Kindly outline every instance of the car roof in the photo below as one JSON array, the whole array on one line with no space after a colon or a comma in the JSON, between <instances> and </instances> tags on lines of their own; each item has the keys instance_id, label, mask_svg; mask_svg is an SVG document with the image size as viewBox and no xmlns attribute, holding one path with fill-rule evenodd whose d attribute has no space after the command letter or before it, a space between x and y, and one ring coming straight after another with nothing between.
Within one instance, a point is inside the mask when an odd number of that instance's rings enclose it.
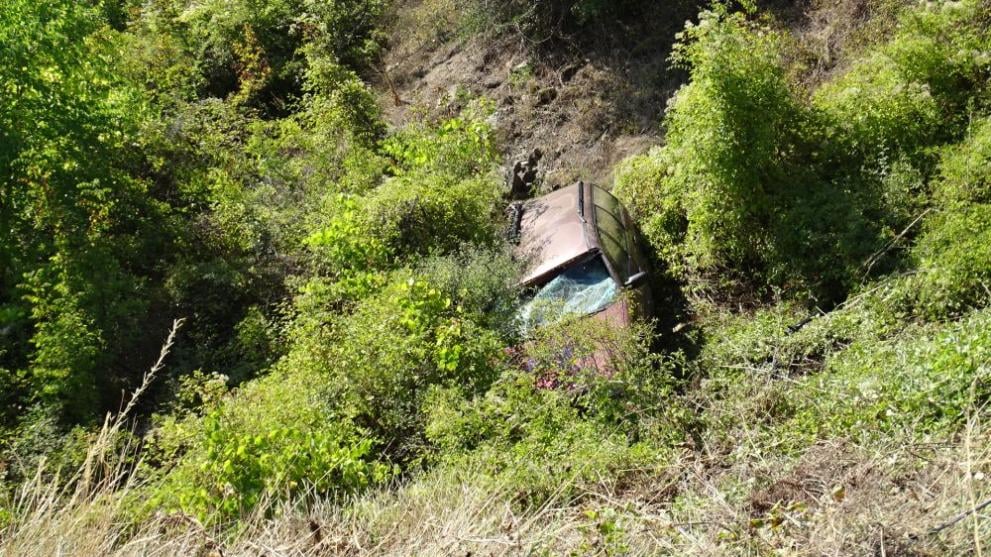
<instances>
[{"instance_id":1,"label":"car roof","mask_svg":"<svg viewBox=\"0 0 991 557\"><path fill-rule=\"evenodd\" d=\"M586 190L580 181L574 185L562 188L541 197L524 202L519 234L520 242L517 253L528 262L521 285L532 285L540 282L559 269L587 256L599 248L583 214L583 203Z\"/></svg>"}]
</instances>

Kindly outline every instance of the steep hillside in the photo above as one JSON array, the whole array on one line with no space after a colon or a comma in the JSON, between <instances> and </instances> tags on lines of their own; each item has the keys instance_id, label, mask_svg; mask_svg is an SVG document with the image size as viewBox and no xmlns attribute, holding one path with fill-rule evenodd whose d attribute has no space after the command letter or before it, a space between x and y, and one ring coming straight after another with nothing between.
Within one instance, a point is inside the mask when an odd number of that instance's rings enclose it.
<instances>
[{"instance_id":1,"label":"steep hillside","mask_svg":"<svg viewBox=\"0 0 991 557\"><path fill-rule=\"evenodd\" d=\"M526 159L535 149L542 152L540 182L547 189L582 179L603 183L611 181L611 168L622 159L660 141L663 106L684 77L682 72L670 69L667 59L676 31L695 10L688 2L679 10L672 6L644 6L618 20L597 22L565 36L529 37L507 22L480 30L443 19L445 3L436 0L399 6L378 86L389 93L381 98L389 121L400 126L413 114L440 114L457 112L467 97L482 96L494 100L497 109L491 118L507 164Z\"/></svg>"},{"instance_id":2,"label":"steep hillside","mask_svg":"<svg viewBox=\"0 0 991 557\"><path fill-rule=\"evenodd\" d=\"M638 0L170 0L102 2L12 0L0 10L0 397L0 555L982 555L991 549L991 413L991 5L983 0L918 4L893 0L709 3ZM566 313L534 328L522 315L529 293L518 286L524 265L506 236L507 171L535 165L529 196L581 179L606 185L630 210L650 260L657 315L626 327Z\"/></svg>"},{"instance_id":3,"label":"steep hillside","mask_svg":"<svg viewBox=\"0 0 991 557\"><path fill-rule=\"evenodd\" d=\"M491 116L506 167L529 158L535 149L541 151L539 183L546 190L581 179L610 186L617 162L663 142L663 114L668 101L688 75L670 62L671 49L685 22L694 19L704 3L685 1L673 3L643 3L613 19L606 17L574 30L546 31L533 38L513 22L473 22L463 6L449 0L416 0L393 5L386 29L388 46L371 78L380 93L379 102L390 125L399 126L425 113L435 117L457 113L468 98L481 96L493 100L497 111ZM761 13L792 33L804 82L817 83L845 66L857 52L890 32L904 2L869 2L865 0L846 0L839 2L762 2Z\"/></svg>"}]
</instances>

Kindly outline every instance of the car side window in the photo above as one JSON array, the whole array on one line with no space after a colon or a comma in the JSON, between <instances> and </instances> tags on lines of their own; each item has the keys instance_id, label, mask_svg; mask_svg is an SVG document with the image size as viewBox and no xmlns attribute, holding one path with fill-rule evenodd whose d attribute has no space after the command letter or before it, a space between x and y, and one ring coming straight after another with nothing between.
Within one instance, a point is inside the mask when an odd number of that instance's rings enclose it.
<instances>
[{"instance_id":1,"label":"car side window","mask_svg":"<svg viewBox=\"0 0 991 557\"><path fill-rule=\"evenodd\" d=\"M593 200L595 215L595 222L601 245L603 251L620 280L625 283L636 271L634 262L630 254L630 233L623 220L621 207L619 201L610 193L598 187L593 187Z\"/></svg>"}]
</instances>

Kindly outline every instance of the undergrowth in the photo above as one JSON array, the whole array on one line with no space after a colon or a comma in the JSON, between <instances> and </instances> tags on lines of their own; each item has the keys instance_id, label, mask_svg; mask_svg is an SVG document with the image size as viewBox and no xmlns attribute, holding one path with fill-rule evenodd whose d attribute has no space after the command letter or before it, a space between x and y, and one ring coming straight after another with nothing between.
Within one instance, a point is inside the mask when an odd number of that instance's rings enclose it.
<instances>
[{"instance_id":1,"label":"undergrowth","mask_svg":"<svg viewBox=\"0 0 991 557\"><path fill-rule=\"evenodd\" d=\"M574 318L530 332L517 321L522 267L504 238L501 146L492 125L500 111L486 99L466 99L460 112L389 129L367 81L387 43L380 30L392 4L366 0L103 3L16 2L0 14L6 111L0 110L0 265L0 380L6 409L0 413L0 552L12 555L366 554L981 555L988 541L988 404L991 397L991 127L987 83L991 73L988 3L974 0L905 7L889 34L864 43L837 72L805 82L790 32L747 10L716 3L683 28L671 59L689 78L667 107L665 143L618 165L615 188L640 226L654 257L657 279L686 300L685 313L617 328L600 319ZM635 18L641 2L471 2L421 4L452 7L443 21L457 31L480 25L540 44ZM136 372L157 355L142 331L170 311L189 316L148 375Z\"/></svg>"}]
</instances>

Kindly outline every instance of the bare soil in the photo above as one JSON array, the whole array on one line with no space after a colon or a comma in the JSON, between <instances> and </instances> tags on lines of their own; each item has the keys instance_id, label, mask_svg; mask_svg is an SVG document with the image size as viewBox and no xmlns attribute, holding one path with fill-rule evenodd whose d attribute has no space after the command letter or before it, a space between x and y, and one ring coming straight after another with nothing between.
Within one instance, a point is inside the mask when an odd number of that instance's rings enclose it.
<instances>
[{"instance_id":1,"label":"bare soil","mask_svg":"<svg viewBox=\"0 0 991 557\"><path fill-rule=\"evenodd\" d=\"M614 164L663 141L662 119L667 100L684 81L684 72L672 68L668 60L675 33L683 27L685 18L672 18L670 6L637 22L616 22L609 28L590 28L585 34L535 47L510 28L477 37L438 37L430 32L426 38L408 32L409 19L399 22L391 42L383 60L384 74L379 78L387 120L396 127L418 115L441 116L458 113L467 99L483 96L495 101L494 125L509 167L538 149L543 153L536 186L545 191L580 179L610 186ZM697 7L686 2L685 15L696 13ZM411 2L407 10L415 10L420 2Z\"/></svg>"}]
</instances>

